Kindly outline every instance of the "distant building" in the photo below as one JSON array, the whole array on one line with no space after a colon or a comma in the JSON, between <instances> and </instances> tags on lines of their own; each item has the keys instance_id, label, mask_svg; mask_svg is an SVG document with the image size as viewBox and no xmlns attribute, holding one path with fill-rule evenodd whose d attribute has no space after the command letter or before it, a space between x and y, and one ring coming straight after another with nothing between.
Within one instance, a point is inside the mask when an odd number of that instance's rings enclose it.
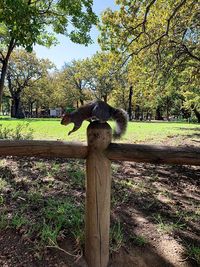
<instances>
[{"instance_id":1,"label":"distant building","mask_svg":"<svg viewBox=\"0 0 200 267\"><path fill-rule=\"evenodd\" d=\"M62 109L60 108L54 108L56 109L50 108L50 117L61 117L62 113Z\"/></svg>"}]
</instances>

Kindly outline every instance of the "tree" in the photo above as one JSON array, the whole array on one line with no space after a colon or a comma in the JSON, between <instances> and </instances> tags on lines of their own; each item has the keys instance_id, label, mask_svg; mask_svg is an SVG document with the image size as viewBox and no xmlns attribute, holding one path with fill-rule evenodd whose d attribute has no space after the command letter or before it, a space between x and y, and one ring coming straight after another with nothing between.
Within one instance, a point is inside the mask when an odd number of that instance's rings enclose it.
<instances>
[{"instance_id":1,"label":"tree","mask_svg":"<svg viewBox=\"0 0 200 267\"><path fill-rule=\"evenodd\" d=\"M114 54L106 52L98 52L90 59L91 69L91 73L90 86L93 91L97 99L103 99L106 103L108 100L108 98L111 93L116 87L116 80L119 74L118 69L119 71L119 64L118 60Z\"/></svg>"},{"instance_id":2,"label":"tree","mask_svg":"<svg viewBox=\"0 0 200 267\"><path fill-rule=\"evenodd\" d=\"M35 83L30 83L30 87L28 84L24 91L22 91L21 96L21 102L26 116L31 117L35 116L38 117L39 113L39 109L49 109L50 105L53 85L56 83L52 82L52 78L49 73L44 73L46 74L42 76L37 80L33 82ZM33 112L35 109L35 113Z\"/></svg>"},{"instance_id":3,"label":"tree","mask_svg":"<svg viewBox=\"0 0 200 267\"><path fill-rule=\"evenodd\" d=\"M79 101L82 106L84 103L84 101L88 99L88 92L90 89L89 81L90 83L92 69L91 68L91 64L89 59L85 59L83 60L74 60L70 63L66 64L65 65L62 71L62 78L61 78L65 84L64 86L67 88L73 87L76 91L75 93L76 95L77 107Z\"/></svg>"},{"instance_id":4,"label":"tree","mask_svg":"<svg viewBox=\"0 0 200 267\"><path fill-rule=\"evenodd\" d=\"M183 106L193 110L197 117L200 112L198 101L198 94L200 86L198 77L200 58L199 25L198 1L192 0L170 0L165 2L161 0L131 1L118 0L117 2L120 6L119 10L115 11L108 9L102 16L102 22L100 26L101 31L101 35L99 39L103 49L108 49L125 58L122 63L129 66L129 78L130 82L132 82L135 96L139 90L143 93L137 99L139 106L145 104L145 109L154 107L158 117L161 117L161 110L166 109L166 116L169 117L170 111L179 97L183 102ZM135 63L140 59L139 65L140 71ZM146 100L143 104L141 102L142 98Z\"/></svg>"},{"instance_id":5,"label":"tree","mask_svg":"<svg viewBox=\"0 0 200 267\"><path fill-rule=\"evenodd\" d=\"M182 108L189 111L193 112L199 124L200 122L200 74L199 70L200 68L192 62L187 62L189 63L185 65L187 66L182 67L182 70L177 80L178 80L177 83L180 89L180 93L183 104Z\"/></svg>"},{"instance_id":6,"label":"tree","mask_svg":"<svg viewBox=\"0 0 200 267\"><path fill-rule=\"evenodd\" d=\"M4 93L2 101L2 115L9 115L10 111L10 95L9 91L7 87L5 87Z\"/></svg>"},{"instance_id":7,"label":"tree","mask_svg":"<svg viewBox=\"0 0 200 267\"><path fill-rule=\"evenodd\" d=\"M130 101L131 103L132 106L132 99L130 100L130 90L131 84L129 83L128 76L128 70L129 69L125 68L120 69L120 64L121 64L117 58L116 57L115 64L117 63L117 67L114 73L113 82L114 82L114 86L112 89L112 90L109 95L109 100L112 105L118 107L122 108L125 110L130 111ZM129 115L129 119L133 118L131 113L131 118Z\"/></svg>"},{"instance_id":8,"label":"tree","mask_svg":"<svg viewBox=\"0 0 200 267\"><path fill-rule=\"evenodd\" d=\"M7 75L8 85L12 100L11 111L11 117L19 118L23 118L24 116L22 109L21 97L22 93L25 89L25 88L32 87L36 81L37 81L43 76L47 74L48 69L52 68L54 66L48 60L40 59L42 60L37 59L35 53L29 53L22 50L18 50L12 54L8 67Z\"/></svg>"},{"instance_id":9,"label":"tree","mask_svg":"<svg viewBox=\"0 0 200 267\"><path fill-rule=\"evenodd\" d=\"M14 0L16 1L8 0L2 0L0 3L0 64L1 68L0 73L0 106L2 98L4 85L9 59L15 47L24 47L27 51L31 52L35 43L47 46L51 46L57 40L53 33L62 34L69 37L74 42L86 45L92 41L88 33L90 31L92 24L96 24L97 18L92 9L92 0L84 1L86 0L75 0L71 1L67 0Z\"/></svg>"},{"instance_id":10,"label":"tree","mask_svg":"<svg viewBox=\"0 0 200 267\"><path fill-rule=\"evenodd\" d=\"M127 60L135 55L138 55L141 51L153 48L159 59L161 50L168 48L175 53L177 58L183 55L187 56L195 60L200 61L199 42L199 28L198 23L199 19L198 12L198 1L192 0L171 0L164 2L161 0L149 0L143 1L137 0L133 1L129 0L118 0L117 2L120 6L120 10L114 11L109 9L102 14L102 24L100 25L101 33L100 41L103 48L121 52L126 54Z\"/></svg>"},{"instance_id":11,"label":"tree","mask_svg":"<svg viewBox=\"0 0 200 267\"><path fill-rule=\"evenodd\" d=\"M107 103L108 97L115 88L116 88L117 84L117 77L119 77L118 69L119 65L117 60L116 60L115 56L110 53L101 52L101 53L97 52L93 57L82 60L75 60L70 63L66 64L61 72L60 79L63 80L63 85L67 88L72 87L70 91L72 92L73 87L76 91L77 100L82 106L86 100L89 100L95 97L97 99L102 99Z\"/></svg>"},{"instance_id":12,"label":"tree","mask_svg":"<svg viewBox=\"0 0 200 267\"><path fill-rule=\"evenodd\" d=\"M66 108L73 108L75 102L76 104L78 100L79 102L80 96L78 91L77 93L77 89L74 85L71 80L72 76L66 76L66 72L60 71L62 72L52 73L51 76L51 80L50 78L51 83L48 88L51 88L50 101L50 107L59 107L64 111L66 111Z\"/></svg>"}]
</instances>

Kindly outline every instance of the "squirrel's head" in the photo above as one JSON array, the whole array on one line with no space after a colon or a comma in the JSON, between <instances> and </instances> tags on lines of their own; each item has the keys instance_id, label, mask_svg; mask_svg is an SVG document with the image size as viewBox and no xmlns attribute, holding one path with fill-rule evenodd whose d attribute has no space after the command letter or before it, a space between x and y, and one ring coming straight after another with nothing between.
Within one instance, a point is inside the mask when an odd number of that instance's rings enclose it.
<instances>
[{"instance_id":1,"label":"squirrel's head","mask_svg":"<svg viewBox=\"0 0 200 267\"><path fill-rule=\"evenodd\" d=\"M62 115L61 120L61 124L63 125L67 125L71 122L70 113L66 113Z\"/></svg>"}]
</instances>

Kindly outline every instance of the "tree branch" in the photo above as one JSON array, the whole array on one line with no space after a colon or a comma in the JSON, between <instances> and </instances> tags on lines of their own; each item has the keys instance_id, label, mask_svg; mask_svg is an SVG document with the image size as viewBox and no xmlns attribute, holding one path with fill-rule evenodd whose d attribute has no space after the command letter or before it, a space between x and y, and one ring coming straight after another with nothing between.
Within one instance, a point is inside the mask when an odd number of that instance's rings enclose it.
<instances>
[{"instance_id":1,"label":"tree branch","mask_svg":"<svg viewBox=\"0 0 200 267\"><path fill-rule=\"evenodd\" d=\"M156 1L157 0L152 0L148 6L147 5L146 10L144 18L142 25L143 29L143 32L146 32L146 27L147 17L151 7Z\"/></svg>"},{"instance_id":2,"label":"tree branch","mask_svg":"<svg viewBox=\"0 0 200 267\"><path fill-rule=\"evenodd\" d=\"M14 93L11 81L10 73L8 70L7 74L8 86L8 87L12 96L14 95Z\"/></svg>"},{"instance_id":3,"label":"tree branch","mask_svg":"<svg viewBox=\"0 0 200 267\"><path fill-rule=\"evenodd\" d=\"M46 9L44 10L40 10L39 13L40 15L44 15L45 14L49 11L52 4L54 0L50 0L52 1L49 1L49 3Z\"/></svg>"},{"instance_id":4,"label":"tree branch","mask_svg":"<svg viewBox=\"0 0 200 267\"><path fill-rule=\"evenodd\" d=\"M0 54L1 56L0 60L3 64L5 58L2 52L0 50Z\"/></svg>"},{"instance_id":5,"label":"tree branch","mask_svg":"<svg viewBox=\"0 0 200 267\"><path fill-rule=\"evenodd\" d=\"M184 49L186 54L187 54L192 58L196 60L200 61L200 57L199 57L195 55L190 51L189 50L185 44L182 44L182 45Z\"/></svg>"},{"instance_id":6,"label":"tree branch","mask_svg":"<svg viewBox=\"0 0 200 267\"><path fill-rule=\"evenodd\" d=\"M167 20L167 23L165 32L160 36L151 42L143 46L139 49L138 50L133 52L128 55L123 64L123 65L134 55L138 55L141 51L146 49L152 46L157 43L158 43L158 47L160 47L161 41L165 36L168 36L170 28L170 24L173 18L179 10L186 2L188 0L182 0L175 8L174 10ZM145 27L147 20L147 16L149 12L150 8L155 2L157 0L153 0L147 7L146 9L145 16L143 22L139 24L135 27L132 29L136 29L140 24L140 26L143 25L143 30L135 37L130 41L126 49L123 53L127 51L128 47L142 35L146 31L146 27Z\"/></svg>"},{"instance_id":7,"label":"tree branch","mask_svg":"<svg viewBox=\"0 0 200 267\"><path fill-rule=\"evenodd\" d=\"M185 44L181 42L179 43L173 40L170 40L170 42L175 44L177 46L179 45L181 50L182 47L182 51L180 50L179 49L177 53L179 52L181 54L186 54L190 56L192 58L198 61L200 61L200 57L197 56L192 53L186 45L187 44Z\"/></svg>"}]
</instances>

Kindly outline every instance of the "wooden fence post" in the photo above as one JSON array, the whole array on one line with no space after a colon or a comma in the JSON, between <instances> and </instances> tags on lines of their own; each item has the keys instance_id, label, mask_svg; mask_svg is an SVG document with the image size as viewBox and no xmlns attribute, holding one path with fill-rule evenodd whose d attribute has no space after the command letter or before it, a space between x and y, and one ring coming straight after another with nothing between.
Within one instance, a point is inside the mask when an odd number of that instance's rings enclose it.
<instances>
[{"instance_id":1,"label":"wooden fence post","mask_svg":"<svg viewBox=\"0 0 200 267\"><path fill-rule=\"evenodd\" d=\"M110 206L111 184L111 161L105 156L104 151L110 143L112 138L112 131L110 126L106 123L92 122L88 127L87 131L88 145L88 156L86 162L86 170L87 174L86 187L86 203L85 232L86 233L85 240L85 254L87 263L89 267L105 267L108 265L109 257L109 239L110 217Z\"/></svg>"}]
</instances>

